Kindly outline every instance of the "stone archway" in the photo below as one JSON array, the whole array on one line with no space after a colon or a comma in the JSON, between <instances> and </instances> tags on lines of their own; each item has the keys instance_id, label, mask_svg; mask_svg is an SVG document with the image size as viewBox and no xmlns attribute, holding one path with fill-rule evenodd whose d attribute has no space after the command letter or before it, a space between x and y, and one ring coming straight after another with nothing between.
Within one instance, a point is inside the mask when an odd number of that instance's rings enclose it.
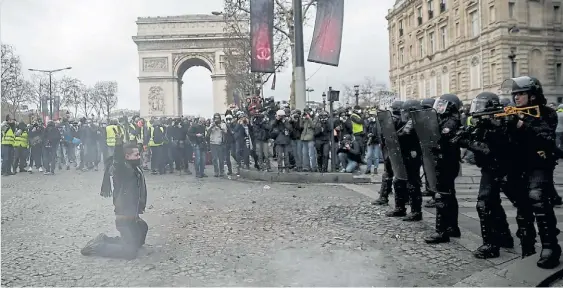
<instances>
[{"instance_id":1,"label":"stone archway","mask_svg":"<svg viewBox=\"0 0 563 288\"><path fill-rule=\"evenodd\" d=\"M224 113L227 106L226 76L223 65L225 41L227 37L224 31L224 21L223 16L207 15L187 15L183 16L153 17L138 17L137 22L137 35L132 38L136 42L139 58L140 112L141 116L182 116L182 77L184 72L192 66L202 66L210 70L213 86L213 112Z\"/></svg>"}]
</instances>

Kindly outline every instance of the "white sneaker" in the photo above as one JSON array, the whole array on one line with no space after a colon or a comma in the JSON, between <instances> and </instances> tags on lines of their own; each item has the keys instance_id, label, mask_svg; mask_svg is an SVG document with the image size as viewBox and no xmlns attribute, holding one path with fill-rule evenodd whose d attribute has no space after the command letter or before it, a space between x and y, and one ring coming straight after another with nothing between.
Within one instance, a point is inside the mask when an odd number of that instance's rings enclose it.
<instances>
[{"instance_id":1,"label":"white sneaker","mask_svg":"<svg viewBox=\"0 0 563 288\"><path fill-rule=\"evenodd\" d=\"M39 172L43 172L44 171L42 167L41 166L38 170Z\"/></svg>"},{"instance_id":2,"label":"white sneaker","mask_svg":"<svg viewBox=\"0 0 563 288\"><path fill-rule=\"evenodd\" d=\"M32 167L28 167L27 169L26 167L26 171L30 173L34 172L33 171Z\"/></svg>"}]
</instances>

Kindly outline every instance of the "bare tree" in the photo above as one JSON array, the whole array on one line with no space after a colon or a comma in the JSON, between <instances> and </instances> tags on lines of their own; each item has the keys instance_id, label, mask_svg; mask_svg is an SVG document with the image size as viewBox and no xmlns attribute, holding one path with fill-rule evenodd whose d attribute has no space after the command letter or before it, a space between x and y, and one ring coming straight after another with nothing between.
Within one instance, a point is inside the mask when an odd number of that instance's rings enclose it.
<instances>
[{"instance_id":1,"label":"bare tree","mask_svg":"<svg viewBox=\"0 0 563 288\"><path fill-rule=\"evenodd\" d=\"M80 91L79 98L80 105L80 109L83 114L86 117L88 117L96 105L95 93L93 87L84 87L84 89Z\"/></svg>"},{"instance_id":2,"label":"bare tree","mask_svg":"<svg viewBox=\"0 0 563 288\"><path fill-rule=\"evenodd\" d=\"M1 89L3 96L7 95L13 92L20 83L17 82L22 80L21 73L21 62L19 56L15 54L14 48L10 45L2 44L1 47Z\"/></svg>"},{"instance_id":3,"label":"bare tree","mask_svg":"<svg viewBox=\"0 0 563 288\"><path fill-rule=\"evenodd\" d=\"M100 81L95 84L94 88L94 92L98 99L98 103L100 107L101 112L103 111L108 118L110 114L112 109L116 106L118 101L117 92L118 85L116 81Z\"/></svg>"},{"instance_id":4,"label":"bare tree","mask_svg":"<svg viewBox=\"0 0 563 288\"><path fill-rule=\"evenodd\" d=\"M74 117L77 117L78 109L81 105L82 98L81 95L85 89L85 85L79 80L71 77L65 76L60 81L59 89L60 87L60 92L63 97L61 101L62 106L68 108L72 108L74 112Z\"/></svg>"},{"instance_id":5,"label":"bare tree","mask_svg":"<svg viewBox=\"0 0 563 288\"><path fill-rule=\"evenodd\" d=\"M32 83L24 79L20 76L20 77L15 79L13 84L14 88L9 90L7 93L3 93L2 97L2 101L9 107L10 114L15 116L23 104L29 103L30 96L33 94L33 87Z\"/></svg>"},{"instance_id":6,"label":"bare tree","mask_svg":"<svg viewBox=\"0 0 563 288\"><path fill-rule=\"evenodd\" d=\"M35 105L37 109L41 110L42 106L42 98L48 96L49 90L49 79L42 74L33 74L30 81L32 85L32 93L29 100L30 104Z\"/></svg>"},{"instance_id":7,"label":"bare tree","mask_svg":"<svg viewBox=\"0 0 563 288\"><path fill-rule=\"evenodd\" d=\"M276 71L281 71L287 61L286 57L292 59L292 76L290 100L290 105L295 106L295 94L294 90L295 76L293 71L295 66L295 58L293 6L291 0L275 0L274 19L274 41L276 64ZM229 21L233 21L236 25L240 25L240 21L234 21L237 19L249 19L250 9L250 0L224 0L224 5L225 9L224 14L226 19L232 18L227 21L227 33L235 36L239 35L233 27L232 22L229 26ZM247 47L231 48L237 51L236 55L245 55L247 61L250 61L250 41L247 40ZM307 0L303 8L303 23L307 23L310 8L315 5L315 0ZM271 75L259 75L258 79L265 83ZM250 63L241 66L249 73L250 69ZM254 85L252 76L248 76L251 88ZM247 31L243 31L246 39L248 33L248 26L246 26ZM228 30L233 28L233 32ZM243 45L234 45L238 47ZM291 52L290 55L285 53ZM246 50L240 49L245 48Z\"/></svg>"},{"instance_id":8,"label":"bare tree","mask_svg":"<svg viewBox=\"0 0 563 288\"><path fill-rule=\"evenodd\" d=\"M347 106L351 105L349 104L351 103L355 103L355 93L354 88L348 85L343 85L343 88L341 92L342 98L340 102L346 103Z\"/></svg>"}]
</instances>

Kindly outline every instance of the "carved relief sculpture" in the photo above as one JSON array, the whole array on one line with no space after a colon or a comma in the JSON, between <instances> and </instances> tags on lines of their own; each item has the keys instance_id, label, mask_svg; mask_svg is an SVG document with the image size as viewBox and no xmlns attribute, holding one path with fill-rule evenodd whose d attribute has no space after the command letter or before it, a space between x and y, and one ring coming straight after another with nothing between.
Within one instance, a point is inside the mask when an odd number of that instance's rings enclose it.
<instances>
[{"instance_id":1,"label":"carved relief sculpture","mask_svg":"<svg viewBox=\"0 0 563 288\"><path fill-rule=\"evenodd\" d=\"M164 71L168 71L168 58L166 57L159 57L155 58L143 58L143 71L152 72Z\"/></svg>"},{"instance_id":2,"label":"carved relief sculpture","mask_svg":"<svg viewBox=\"0 0 563 288\"><path fill-rule=\"evenodd\" d=\"M164 91L162 87L158 86L152 86L149 90L148 100L149 108L149 115L153 115L156 112L164 112L165 108L165 106ZM159 114L163 114L161 113L156 113Z\"/></svg>"}]
</instances>

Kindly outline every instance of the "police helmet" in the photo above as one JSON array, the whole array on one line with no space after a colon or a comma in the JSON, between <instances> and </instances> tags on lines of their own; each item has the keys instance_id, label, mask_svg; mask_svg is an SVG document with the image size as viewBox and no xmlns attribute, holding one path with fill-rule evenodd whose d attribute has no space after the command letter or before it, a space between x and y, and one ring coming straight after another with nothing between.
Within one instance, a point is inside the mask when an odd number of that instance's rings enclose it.
<instances>
[{"instance_id":1,"label":"police helmet","mask_svg":"<svg viewBox=\"0 0 563 288\"><path fill-rule=\"evenodd\" d=\"M470 113L482 112L489 109L493 108L497 108L502 106L498 95L494 93L490 92L482 92L476 96L473 100L471 104Z\"/></svg>"},{"instance_id":2,"label":"police helmet","mask_svg":"<svg viewBox=\"0 0 563 288\"><path fill-rule=\"evenodd\" d=\"M436 111L439 114L443 114L448 112L451 113L459 112L462 106L463 106L462 102L456 95L452 94L444 94L437 99L434 104L433 107Z\"/></svg>"},{"instance_id":3,"label":"police helmet","mask_svg":"<svg viewBox=\"0 0 563 288\"><path fill-rule=\"evenodd\" d=\"M402 111L411 111L418 110L422 109L422 105L421 105L420 101L414 100L415 99L411 99L404 102L401 108Z\"/></svg>"},{"instance_id":4,"label":"police helmet","mask_svg":"<svg viewBox=\"0 0 563 288\"><path fill-rule=\"evenodd\" d=\"M428 108L433 108L434 102L435 104L435 99L431 98L429 98L421 100L421 104L423 108L427 109Z\"/></svg>"},{"instance_id":5,"label":"police helmet","mask_svg":"<svg viewBox=\"0 0 563 288\"><path fill-rule=\"evenodd\" d=\"M513 102L515 100L515 96L521 93L527 93L529 97L529 105L545 105L547 102L543 93L543 88L539 80L536 78L528 76L520 76L522 77L513 78L505 80L501 85L501 90L512 93ZM531 99L531 96L534 96L534 99Z\"/></svg>"},{"instance_id":6,"label":"police helmet","mask_svg":"<svg viewBox=\"0 0 563 288\"><path fill-rule=\"evenodd\" d=\"M400 115L401 110L403 106L403 101L398 100L393 102L390 107L391 112L396 115Z\"/></svg>"}]
</instances>

